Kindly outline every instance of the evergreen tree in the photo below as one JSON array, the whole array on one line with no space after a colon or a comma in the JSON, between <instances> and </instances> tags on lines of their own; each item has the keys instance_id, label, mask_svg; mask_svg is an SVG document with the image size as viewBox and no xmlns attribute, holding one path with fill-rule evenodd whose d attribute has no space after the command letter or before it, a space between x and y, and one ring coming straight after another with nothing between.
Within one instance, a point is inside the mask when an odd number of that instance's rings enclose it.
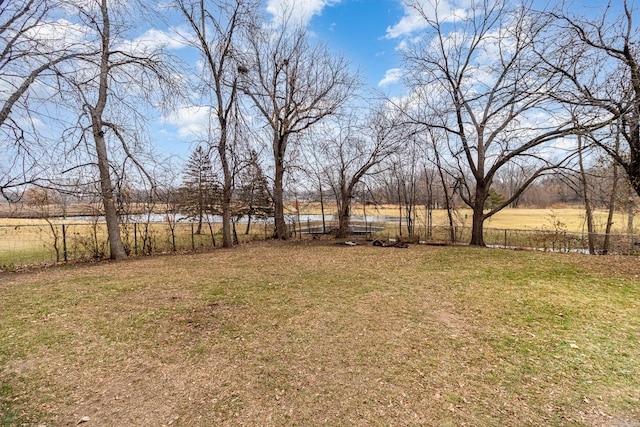
<instances>
[{"instance_id":1,"label":"evergreen tree","mask_svg":"<svg viewBox=\"0 0 640 427\"><path fill-rule=\"evenodd\" d=\"M198 146L189 157L184 174L184 190L183 207L189 218L198 220L197 234L201 234L204 215L208 212L215 213L217 196L219 192L219 186L212 168L212 164L209 152Z\"/></svg>"},{"instance_id":2,"label":"evergreen tree","mask_svg":"<svg viewBox=\"0 0 640 427\"><path fill-rule=\"evenodd\" d=\"M241 204L237 212L238 218L246 215L248 219L245 234L249 234L252 218L265 218L273 216L274 208L267 178L264 174L262 168L258 162L256 151L251 151L250 156L249 163L241 175L242 184L240 188L240 192L239 197Z\"/></svg>"}]
</instances>

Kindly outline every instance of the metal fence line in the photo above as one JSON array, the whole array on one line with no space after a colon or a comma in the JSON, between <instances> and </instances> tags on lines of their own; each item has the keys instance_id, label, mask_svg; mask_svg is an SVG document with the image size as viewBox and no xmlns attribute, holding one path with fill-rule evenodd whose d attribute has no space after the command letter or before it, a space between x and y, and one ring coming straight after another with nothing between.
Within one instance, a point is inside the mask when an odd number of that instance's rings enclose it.
<instances>
[{"instance_id":1,"label":"metal fence line","mask_svg":"<svg viewBox=\"0 0 640 427\"><path fill-rule=\"evenodd\" d=\"M85 222L81 223L53 223L14 225L0 225L0 270L11 270L27 265L82 261L105 258L109 254L106 226L103 222ZM522 249L561 252L589 253L588 237L592 237L596 253L603 254L636 255L640 252L640 235L630 234L609 234L607 251L604 244L607 235L600 233L573 232L564 230L531 230L496 228L484 228L484 238L487 246L511 249ZM136 256L209 250L219 245L221 224L203 223L199 234L196 229L197 224L181 222L135 223L121 225L121 235L127 252L132 256ZM457 226L415 227L411 240L429 244L467 244L471 238L471 227ZM410 239L408 231L389 223L351 222L352 229L356 235L367 238ZM291 228L294 238L331 233L338 225L336 221L327 221L323 224L303 220L300 224L292 223ZM242 232L237 234L241 241L266 239L272 235L267 222L252 224L252 234L244 235L245 224L240 225Z\"/></svg>"}]
</instances>

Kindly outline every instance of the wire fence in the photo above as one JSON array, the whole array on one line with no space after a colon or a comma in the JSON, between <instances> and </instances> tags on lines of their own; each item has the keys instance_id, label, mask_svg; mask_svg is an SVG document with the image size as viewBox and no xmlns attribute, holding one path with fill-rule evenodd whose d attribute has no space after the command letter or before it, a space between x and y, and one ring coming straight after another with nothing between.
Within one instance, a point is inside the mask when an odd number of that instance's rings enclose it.
<instances>
[{"instance_id":1,"label":"wire fence","mask_svg":"<svg viewBox=\"0 0 640 427\"><path fill-rule=\"evenodd\" d=\"M0 225L0 270L14 270L24 266L95 260L106 258L109 253L106 225L101 221L76 223L55 223ZM489 247L565 252L589 253L589 238L592 239L594 253L603 254L636 255L640 252L640 235L584 233L561 230L526 230L485 228L484 241ZM221 244L221 225L216 223L204 223L199 231L197 224L180 222L163 222L159 223L134 223L121 225L121 236L127 252L130 256L141 256L174 253L207 251ZM351 223L352 234L368 238L398 239L429 244L467 244L471 239L471 227L459 227L434 226L417 228L410 237L408 230L391 223ZM300 223L290 222L293 238L304 238L329 234L337 229L337 222L328 220L324 223L307 221ZM267 222L257 222L249 227L245 224L238 224L233 236L240 242L266 239L272 235L272 225Z\"/></svg>"},{"instance_id":2,"label":"wire fence","mask_svg":"<svg viewBox=\"0 0 640 427\"><path fill-rule=\"evenodd\" d=\"M591 238L592 253L596 254L627 255L637 255L640 251L640 235L630 234L614 234L575 232L564 230L531 230L486 228L483 235L486 246L510 249L526 249L568 253L572 252L590 254L590 246L589 241ZM427 233L426 240L433 242L439 241L447 243L468 243L471 239L471 227L432 227L431 232Z\"/></svg>"},{"instance_id":3,"label":"wire fence","mask_svg":"<svg viewBox=\"0 0 640 427\"><path fill-rule=\"evenodd\" d=\"M12 270L29 265L45 265L57 263L97 260L109 257L109 245L106 224L102 222L81 223L56 223L5 225L0 225L0 270ZM221 244L221 224L204 223L199 231L196 223L173 222L161 223L141 223L121 224L120 228L123 244L129 256L142 256L175 253L204 251L209 250ZM270 232L266 224L255 223L251 226L248 234L246 224L242 224L242 229L235 230L234 236L237 241L264 240Z\"/></svg>"},{"instance_id":4,"label":"wire fence","mask_svg":"<svg viewBox=\"0 0 640 427\"><path fill-rule=\"evenodd\" d=\"M565 252L590 253L589 241L591 238L592 253L597 254L636 255L640 253L640 235L632 234L614 234L575 232L564 230L548 230L484 228L483 233L485 244L491 247L511 249L522 249L558 252ZM371 238L383 238L391 240L402 240L427 244L468 244L471 240L472 228L463 226L431 226L415 227L411 234L406 226L402 227L394 224L381 222L352 222L350 228L354 235L361 235ZM337 229L338 224L334 221L329 221L323 225L301 222L296 229L301 235L330 233Z\"/></svg>"}]
</instances>

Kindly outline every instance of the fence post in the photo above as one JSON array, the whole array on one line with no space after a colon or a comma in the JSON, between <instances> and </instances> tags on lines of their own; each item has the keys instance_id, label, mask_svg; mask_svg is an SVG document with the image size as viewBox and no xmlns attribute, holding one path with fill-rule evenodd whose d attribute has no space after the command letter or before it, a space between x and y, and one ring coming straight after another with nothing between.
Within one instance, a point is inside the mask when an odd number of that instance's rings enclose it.
<instances>
[{"instance_id":1,"label":"fence post","mask_svg":"<svg viewBox=\"0 0 640 427\"><path fill-rule=\"evenodd\" d=\"M137 223L134 223L134 254L136 255L138 254L137 239Z\"/></svg>"},{"instance_id":2,"label":"fence post","mask_svg":"<svg viewBox=\"0 0 640 427\"><path fill-rule=\"evenodd\" d=\"M504 247L506 250L507 246L507 229L505 229L504 232Z\"/></svg>"},{"instance_id":3,"label":"fence post","mask_svg":"<svg viewBox=\"0 0 640 427\"><path fill-rule=\"evenodd\" d=\"M68 260L67 255L67 251L66 232L66 228L65 224L62 224L62 229L63 249L63 257L65 264Z\"/></svg>"},{"instance_id":4,"label":"fence post","mask_svg":"<svg viewBox=\"0 0 640 427\"><path fill-rule=\"evenodd\" d=\"M567 245L567 232L565 229L563 232L563 250L565 253L568 252Z\"/></svg>"},{"instance_id":5,"label":"fence post","mask_svg":"<svg viewBox=\"0 0 640 427\"><path fill-rule=\"evenodd\" d=\"M196 252L195 251L195 245L194 228L194 224L192 221L191 226L191 237L192 251Z\"/></svg>"}]
</instances>

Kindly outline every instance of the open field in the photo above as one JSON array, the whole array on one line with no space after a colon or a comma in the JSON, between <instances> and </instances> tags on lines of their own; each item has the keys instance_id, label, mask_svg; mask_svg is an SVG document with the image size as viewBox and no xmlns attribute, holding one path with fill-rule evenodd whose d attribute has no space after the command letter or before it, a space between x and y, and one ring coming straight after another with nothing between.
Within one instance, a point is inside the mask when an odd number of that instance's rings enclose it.
<instances>
[{"instance_id":1,"label":"open field","mask_svg":"<svg viewBox=\"0 0 640 427\"><path fill-rule=\"evenodd\" d=\"M52 264L64 261L83 261L108 258L108 238L105 222L75 221L62 221L49 224L44 220L6 219L0 221L0 271L14 269L32 265ZM121 237L130 256L175 253L179 252L208 250L220 244L222 239L220 224L203 224L202 232L197 234L197 225L183 222L170 224L163 222L159 223L127 224L121 225ZM263 223L253 223L249 234L244 234L247 224L239 225L237 236L240 243L256 240L264 240L267 232Z\"/></svg>"},{"instance_id":2,"label":"open field","mask_svg":"<svg viewBox=\"0 0 640 427\"><path fill-rule=\"evenodd\" d=\"M109 252L105 224L99 220L56 219L6 218L0 218L0 271L17 269L32 265L53 264L63 261L80 261L104 258ZM587 251L588 242L584 230L584 220L582 210L575 208L553 209L506 209L485 222L485 240L488 245L515 248L537 248L541 250ZM207 250L221 242L221 224L203 224L202 233L194 232L193 224L186 222L165 222L123 224L121 228L123 240L129 255L145 255ZM431 228L427 224L423 211L418 211L413 234L430 243L467 243L470 239L471 211L456 211L455 238L452 239L445 211L433 211ZM361 226L372 226L379 231L371 235L377 238L391 238L408 235L406 220L398 220L397 207L386 206L359 212L362 207L354 206L354 222ZM626 217L622 214L617 214L609 246L604 245L604 235L596 236L595 252L617 254L637 254L640 244L640 237L626 234ZM237 239L242 242L267 239L272 233L273 225L262 221L253 221L249 235L245 233L246 224L238 223ZM317 218L305 220L303 216L301 223L295 226L306 230L313 227L321 228L322 222ZM327 216L326 231L338 226L329 206L325 212ZM597 230L603 231L607 213L598 211L596 217ZM302 214L317 214L318 206L311 204L303 206ZM362 216L366 212L370 220L365 225ZM289 210L289 221L297 217ZM296 233L295 238L302 237Z\"/></svg>"},{"instance_id":3,"label":"open field","mask_svg":"<svg viewBox=\"0 0 640 427\"><path fill-rule=\"evenodd\" d=\"M71 426L88 416L87 426L155 425L194 426L374 425L481 426L638 426L640 421L640 268L636 257L606 257L458 247L411 246L405 249L304 242L259 243L203 254L134 259L125 262L67 266L0 275L0 425Z\"/></svg>"},{"instance_id":4,"label":"open field","mask_svg":"<svg viewBox=\"0 0 640 427\"><path fill-rule=\"evenodd\" d=\"M543 209L531 208L504 209L486 221L484 225L488 228L530 229L538 230L543 229L553 229L557 228L575 232L586 231L586 223L584 209L580 207L560 207ZM364 209L361 205L354 204L351 215L360 216L365 213L370 216L379 216L398 217L400 212L397 206L384 205L376 207L368 206ZM616 212L614 218L613 233L626 233L628 216L626 213ZM460 226L471 226L472 218L472 209L458 209L455 216L456 224ZM598 232L604 232L607 219L607 211L602 209L594 211L594 221ZM449 225L445 209L439 209L432 212L433 225L442 226ZM420 228L426 226L426 210L419 206L416 211L416 226ZM320 214L321 210L318 204L308 204L301 208L301 213ZM335 206L328 205L325 209L325 214L332 215L336 212ZM294 213L292 205L289 209L289 215Z\"/></svg>"},{"instance_id":5,"label":"open field","mask_svg":"<svg viewBox=\"0 0 640 427\"><path fill-rule=\"evenodd\" d=\"M519 229L548 229L557 228L578 232L586 231L584 209L580 207L559 207L557 208L540 209L532 208L504 209L486 221L485 227ZM355 204L352 208L352 215L361 216L365 213L369 216L377 216L398 217L400 213L397 206L384 205L376 207L368 206L363 209L362 205ZM2 206L5 206L4 216L10 214L6 209L6 205L0 204L0 225L45 224L46 221L32 217L16 218L7 218L3 216ZM613 233L627 233L627 213L616 212L614 218ZM463 226L471 226L472 211L468 209L458 209L456 216L456 225ZM596 210L594 215L597 232L604 232L608 212L604 210ZM449 225L445 210L439 209L432 212L433 225L440 226ZM318 203L300 204L300 214L310 214L321 215L321 209ZM417 228L425 226L426 222L426 211L421 207L417 207L416 214ZM329 218L337 213L335 204L325 204L325 215ZM286 211L287 215L295 216L297 212L293 205L289 205ZM86 214L81 207L74 208L78 215ZM28 211L20 210L21 213L27 212L34 216L38 213L33 210ZM59 223L64 221L52 218L52 222Z\"/></svg>"}]
</instances>

